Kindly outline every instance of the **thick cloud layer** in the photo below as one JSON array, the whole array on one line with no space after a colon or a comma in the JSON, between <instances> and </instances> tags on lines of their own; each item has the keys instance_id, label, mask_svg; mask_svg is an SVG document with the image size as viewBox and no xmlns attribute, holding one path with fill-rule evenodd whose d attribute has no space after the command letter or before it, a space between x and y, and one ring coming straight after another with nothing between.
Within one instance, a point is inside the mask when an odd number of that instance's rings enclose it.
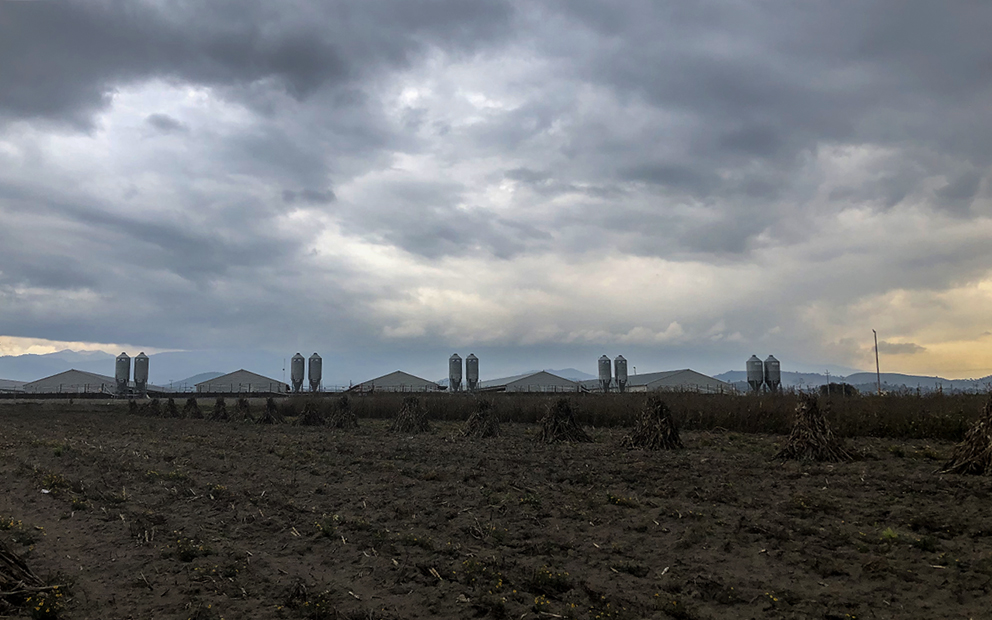
<instances>
[{"instance_id":1,"label":"thick cloud layer","mask_svg":"<svg viewBox=\"0 0 992 620\"><path fill-rule=\"evenodd\" d=\"M73 342L134 343L157 349L321 349L372 356L471 347L560 361L569 354L632 352L650 365L689 366L715 372L738 366L752 353L774 353L786 364L869 366L872 327L879 330L889 370L978 376L992 373L992 356L981 346L992 289L991 125L986 116L992 96L992 8L988 4L876 1L723 3L556 1L521 3L487 1L193 2L161 0L70 2L0 2L0 310L4 336ZM592 368L593 358L565 365Z\"/></svg>"}]
</instances>

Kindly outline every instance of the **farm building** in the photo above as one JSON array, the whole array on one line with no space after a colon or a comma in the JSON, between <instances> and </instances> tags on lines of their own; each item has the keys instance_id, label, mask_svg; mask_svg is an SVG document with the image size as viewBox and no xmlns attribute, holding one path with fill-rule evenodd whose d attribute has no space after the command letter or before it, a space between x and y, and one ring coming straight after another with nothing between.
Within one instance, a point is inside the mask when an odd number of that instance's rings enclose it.
<instances>
[{"instance_id":1,"label":"farm building","mask_svg":"<svg viewBox=\"0 0 992 620\"><path fill-rule=\"evenodd\" d=\"M288 392L289 388L286 384L278 380L269 378L246 370L240 370L195 384L196 392L219 393L245 393L254 392L275 393Z\"/></svg>"},{"instance_id":2,"label":"farm building","mask_svg":"<svg viewBox=\"0 0 992 620\"><path fill-rule=\"evenodd\" d=\"M688 391L704 393L730 393L735 392L734 387L730 384L689 369L675 370L640 374L628 376L626 391L631 392L666 391ZM598 380L588 380L582 382L582 386L590 391L600 391L600 384ZM615 382L611 389L616 390Z\"/></svg>"},{"instance_id":3,"label":"farm building","mask_svg":"<svg viewBox=\"0 0 992 620\"><path fill-rule=\"evenodd\" d=\"M31 382L23 384L22 389L25 393L49 393L53 394L62 393L99 393L114 394L116 390L116 381L113 377L72 369L54 375ZM148 391L165 391L159 386L147 385ZM129 382L129 387L134 388L134 382Z\"/></svg>"},{"instance_id":4,"label":"farm building","mask_svg":"<svg viewBox=\"0 0 992 620\"><path fill-rule=\"evenodd\" d=\"M10 380L6 380L0 379L0 393L14 393L23 392L24 382Z\"/></svg>"},{"instance_id":5,"label":"farm building","mask_svg":"<svg viewBox=\"0 0 992 620\"><path fill-rule=\"evenodd\" d=\"M580 388L577 382L555 375L546 371L538 372L492 380L483 381L479 383L479 391L500 392L577 392Z\"/></svg>"},{"instance_id":6,"label":"farm building","mask_svg":"<svg viewBox=\"0 0 992 620\"><path fill-rule=\"evenodd\" d=\"M441 390L440 384L400 371L396 371L385 375L353 386L348 390L361 393L382 392L432 392Z\"/></svg>"}]
</instances>

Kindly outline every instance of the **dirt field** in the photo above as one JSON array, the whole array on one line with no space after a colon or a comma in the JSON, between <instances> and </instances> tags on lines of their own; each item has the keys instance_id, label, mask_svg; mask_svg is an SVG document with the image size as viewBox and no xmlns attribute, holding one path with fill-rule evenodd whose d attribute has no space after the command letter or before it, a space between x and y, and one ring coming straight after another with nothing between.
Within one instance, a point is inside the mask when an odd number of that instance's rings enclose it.
<instances>
[{"instance_id":1,"label":"dirt field","mask_svg":"<svg viewBox=\"0 0 992 620\"><path fill-rule=\"evenodd\" d=\"M37 403L0 406L0 538L24 555L36 574L72 586L59 618L551 618L988 618L992 572L992 515L989 478L937 476L933 473L952 445L860 439L847 442L870 455L864 461L835 465L780 463L771 460L782 437L721 432L684 433L685 451L656 453L618 448L623 429L591 430L596 444L537 445L535 425L505 424L502 438L487 440L454 439L458 424L436 424L431 435L390 435L387 421L363 419L357 430L144 418L113 411L74 411L66 404Z\"/></svg>"}]
</instances>

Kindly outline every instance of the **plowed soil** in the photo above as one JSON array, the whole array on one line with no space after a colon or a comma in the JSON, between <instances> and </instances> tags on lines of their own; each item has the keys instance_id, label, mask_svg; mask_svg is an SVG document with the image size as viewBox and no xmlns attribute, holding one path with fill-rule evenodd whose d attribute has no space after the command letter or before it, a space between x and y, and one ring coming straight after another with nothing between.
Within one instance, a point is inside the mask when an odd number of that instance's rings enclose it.
<instances>
[{"instance_id":1,"label":"plowed soil","mask_svg":"<svg viewBox=\"0 0 992 620\"><path fill-rule=\"evenodd\" d=\"M412 436L388 433L388 421L363 420L355 430L146 418L86 405L87 410L37 403L0 405L0 535L43 578L72 585L60 617L71 618L598 618L989 618L992 596L992 512L989 477L937 476L940 460L950 455L950 444L911 444L869 439L848 441L867 458L843 465L780 463L772 458L784 437L724 433L683 433L686 450L655 453L618 447L623 430L591 430L595 444L538 445L535 425L503 424L503 437L486 440L457 439L455 425L434 424L433 433Z\"/></svg>"}]
</instances>

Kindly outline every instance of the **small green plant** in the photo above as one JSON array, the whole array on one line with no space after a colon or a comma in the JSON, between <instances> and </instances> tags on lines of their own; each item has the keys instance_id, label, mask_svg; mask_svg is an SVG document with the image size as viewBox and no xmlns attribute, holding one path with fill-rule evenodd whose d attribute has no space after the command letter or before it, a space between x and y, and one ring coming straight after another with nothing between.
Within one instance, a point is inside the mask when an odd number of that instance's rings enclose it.
<instances>
[{"instance_id":1,"label":"small green plant","mask_svg":"<svg viewBox=\"0 0 992 620\"><path fill-rule=\"evenodd\" d=\"M37 620L56 620L60 618L65 606L64 595L59 586L53 586L50 590L36 593L25 600L25 604L30 613L32 619Z\"/></svg>"},{"instance_id":2,"label":"small green plant","mask_svg":"<svg viewBox=\"0 0 992 620\"><path fill-rule=\"evenodd\" d=\"M22 529L23 527L22 521L16 520L12 517L0 517L0 531L7 531L19 529Z\"/></svg>"},{"instance_id":3,"label":"small green plant","mask_svg":"<svg viewBox=\"0 0 992 620\"><path fill-rule=\"evenodd\" d=\"M534 494L528 494L523 496L519 500L519 504L529 505L537 507L541 507L541 501L539 497Z\"/></svg>"},{"instance_id":4,"label":"small green plant","mask_svg":"<svg viewBox=\"0 0 992 620\"><path fill-rule=\"evenodd\" d=\"M191 538L182 536L179 532L174 532L175 538L175 543L167 546L167 548L174 553L182 562L190 562L199 557L203 557L211 554L212 550L203 544Z\"/></svg>"},{"instance_id":5,"label":"small green plant","mask_svg":"<svg viewBox=\"0 0 992 620\"><path fill-rule=\"evenodd\" d=\"M336 538L338 535L337 530L341 520L340 515L328 515L324 514L314 524L315 528L320 535L330 538Z\"/></svg>"},{"instance_id":6,"label":"small green plant","mask_svg":"<svg viewBox=\"0 0 992 620\"><path fill-rule=\"evenodd\" d=\"M569 573L564 571L557 571L545 566L534 571L529 584L529 589L537 593L547 596L557 596L572 589L572 582Z\"/></svg>"},{"instance_id":7,"label":"small green plant","mask_svg":"<svg viewBox=\"0 0 992 620\"><path fill-rule=\"evenodd\" d=\"M634 498L617 495L608 492L607 497L608 503L620 506L635 508L639 506L638 502Z\"/></svg>"},{"instance_id":8,"label":"small green plant","mask_svg":"<svg viewBox=\"0 0 992 620\"><path fill-rule=\"evenodd\" d=\"M880 537L883 541L890 542L894 542L898 540L899 536L897 532L890 527L888 527L882 531Z\"/></svg>"}]
</instances>

